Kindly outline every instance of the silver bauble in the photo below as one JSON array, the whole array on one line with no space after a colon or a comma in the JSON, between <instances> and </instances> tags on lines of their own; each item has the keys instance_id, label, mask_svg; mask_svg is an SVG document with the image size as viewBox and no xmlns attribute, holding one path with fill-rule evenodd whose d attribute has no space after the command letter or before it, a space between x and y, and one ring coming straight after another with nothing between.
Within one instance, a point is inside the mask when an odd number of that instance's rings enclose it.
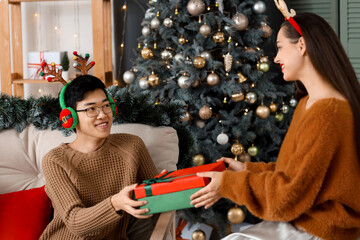
<instances>
[{"instance_id":1,"label":"silver bauble","mask_svg":"<svg viewBox=\"0 0 360 240\"><path fill-rule=\"evenodd\" d=\"M253 11L257 14L263 14L266 10L266 6L264 2L262 1L257 1L253 6Z\"/></svg>"},{"instance_id":2,"label":"silver bauble","mask_svg":"<svg viewBox=\"0 0 360 240\"><path fill-rule=\"evenodd\" d=\"M178 84L180 88L185 89L189 88L191 86L191 82L189 80L189 76L185 75L183 75L179 77L178 80Z\"/></svg>"},{"instance_id":3,"label":"silver bauble","mask_svg":"<svg viewBox=\"0 0 360 240\"><path fill-rule=\"evenodd\" d=\"M209 74L206 78L207 83L211 86L214 86L218 84L220 80L220 79L219 75L213 72Z\"/></svg>"},{"instance_id":4,"label":"silver bauble","mask_svg":"<svg viewBox=\"0 0 360 240\"><path fill-rule=\"evenodd\" d=\"M251 104L255 103L257 99L256 93L252 92L248 92L245 97L245 101Z\"/></svg>"},{"instance_id":5,"label":"silver bauble","mask_svg":"<svg viewBox=\"0 0 360 240\"><path fill-rule=\"evenodd\" d=\"M174 56L174 52L173 51L169 49L166 49L162 51L161 54L161 58L164 60L172 60Z\"/></svg>"},{"instance_id":6,"label":"silver bauble","mask_svg":"<svg viewBox=\"0 0 360 240\"><path fill-rule=\"evenodd\" d=\"M229 138L226 134L222 132L223 133L220 133L217 137L217 142L222 145L224 145L228 143Z\"/></svg>"},{"instance_id":7,"label":"silver bauble","mask_svg":"<svg viewBox=\"0 0 360 240\"><path fill-rule=\"evenodd\" d=\"M200 120L199 119L196 123L196 126L200 128L204 128L205 126L206 125L204 121Z\"/></svg>"},{"instance_id":8,"label":"silver bauble","mask_svg":"<svg viewBox=\"0 0 360 240\"><path fill-rule=\"evenodd\" d=\"M241 13L239 13L235 14L232 18L232 19L235 23L235 28L238 30L243 30L247 28L249 21L246 15L245 15Z\"/></svg>"},{"instance_id":9,"label":"silver bauble","mask_svg":"<svg viewBox=\"0 0 360 240\"><path fill-rule=\"evenodd\" d=\"M204 51L200 53L200 56L205 58L206 60L210 60L211 58L211 53L208 51Z\"/></svg>"},{"instance_id":10,"label":"silver bauble","mask_svg":"<svg viewBox=\"0 0 360 240\"><path fill-rule=\"evenodd\" d=\"M204 2L201 0L190 0L187 5L187 9L190 15L194 16L198 16L204 12L205 8L206 7Z\"/></svg>"},{"instance_id":11,"label":"silver bauble","mask_svg":"<svg viewBox=\"0 0 360 240\"><path fill-rule=\"evenodd\" d=\"M151 34L151 30L148 26L144 26L142 29L142 32L143 36L149 36Z\"/></svg>"},{"instance_id":12,"label":"silver bauble","mask_svg":"<svg viewBox=\"0 0 360 240\"><path fill-rule=\"evenodd\" d=\"M130 84L134 81L135 77L135 73L133 71L127 70L129 71L125 71L123 75L123 79L126 84Z\"/></svg>"},{"instance_id":13,"label":"silver bauble","mask_svg":"<svg viewBox=\"0 0 360 240\"><path fill-rule=\"evenodd\" d=\"M158 18L155 18L151 20L150 25L152 29L156 29L160 26L160 22Z\"/></svg>"},{"instance_id":14,"label":"silver bauble","mask_svg":"<svg viewBox=\"0 0 360 240\"><path fill-rule=\"evenodd\" d=\"M164 26L168 27L172 27L173 23L172 19L170 18L165 18L163 22Z\"/></svg>"},{"instance_id":15,"label":"silver bauble","mask_svg":"<svg viewBox=\"0 0 360 240\"><path fill-rule=\"evenodd\" d=\"M174 59L176 63L180 63L184 61L185 59L184 55L181 53L177 53L174 57Z\"/></svg>"},{"instance_id":16,"label":"silver bauble","mask_svg":"<svg viewBox=\"0 0 360 240\"><path fill-rule=\"evenodd\" d=\"M287 114L289 111L289 106L285 104L283 104L281 108L282 113Z\"/></svg>"},{"instance_id":17,"label":"silver bauble","mask_svg":"<svg viewBox=\"0 0 360 240\"><path fill-rule=\"evenodd\" d=\"M226 32L227 31L228 33L232 33L229 31L231 31L231 27L227 25L226 24L224 28Z\"/></svg>"},{"instance_id":18,"label":"silver bauble","mask_svg":"<svg viewBox=\"0 0 360 240\"><path fill-rule=\"evenodd\" d=\"M291 107L295 107L296 106L298 102L295 98L291 98L289 102L289 103Z\"/></svg>"},{"instance_id":19,"label":"silver bauble","mask_svg":"<svg viewBox=\"0 0 360 240\"><path fill-rule=\"evenodd\" d=\"M208 35L211 33L211 27L205 23L206 24L201 25L200 29L199 29L201 34L206 37Z\"/></svg>"},{"instance_id":20,"label":"silver bauble","mask_svg":"<svg viewBox=\"0 0 360 240\"><path fill-rule=\"evenodd\" d=\"M145 89L144 90L149 88L149 85L146 77L142 77L139 81L139 85L141 89Z\"/></svg>"}]
</instances>

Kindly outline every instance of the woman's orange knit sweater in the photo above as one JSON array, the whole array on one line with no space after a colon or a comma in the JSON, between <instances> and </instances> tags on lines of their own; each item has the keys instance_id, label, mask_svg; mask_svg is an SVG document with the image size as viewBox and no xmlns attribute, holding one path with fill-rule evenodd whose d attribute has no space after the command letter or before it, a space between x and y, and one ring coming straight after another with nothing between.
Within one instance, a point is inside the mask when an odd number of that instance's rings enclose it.
<instances>
[{"instance_id":1,"label":"woman's orange knit sweater","mask_svg":"<svg viewBox=\"0 0 360 240\"><path fill-rule=\"evenodd\" d=\"M324 239L356 239L360 234L360 163L359 154L356 148L356 142L353 115L348 102L332 98L319 100L306 110L306 102L309 97L305 97L299 103L293 117L292 121L280 150L276 163L246 163L247 170L241 172L225 171L222 178L220 192L223 197L228 198L241 205L245 205L250 212L262 219L270 221L279 221L290 222L312 234Z\"/></svg>"}]
</instances>

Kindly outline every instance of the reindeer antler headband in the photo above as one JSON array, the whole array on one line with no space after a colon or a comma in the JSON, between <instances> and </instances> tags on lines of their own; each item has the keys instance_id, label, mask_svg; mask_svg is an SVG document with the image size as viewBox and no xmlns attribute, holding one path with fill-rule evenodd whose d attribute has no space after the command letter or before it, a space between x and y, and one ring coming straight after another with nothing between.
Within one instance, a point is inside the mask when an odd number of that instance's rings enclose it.
<instances>
[{"instance_id":1,"label":"reindeer antler headband","mask_svg":"<svg viewBox=\"0 0 360 240\"><path fill-rule=\"evenodd\" d=\"M290 8L290 13L287 6L284 0L274 0L275 4L277 7L281 12L284 16L286 21L287 19L290 23L301 36L303 36L301 29L294 19L293 18L296 14L295 10L291 9Z\"/></svg>"},{"instance_id":2,"label":"reindeer antler headband","mask_svg":"<svg viewBox=\"0 0 360 240\"><path fill-rule=\"evenodd\" d=\"M48 76L47 80L49 81L47 82L59 82L63 84L64 86L68 83L62 78L62 69L58 69L56 72L55 63L51 63L51 67L49 67L47 63L45 61L41 63L43 67L44 67L45 71L40 73L41 76ZM82 75L86 75L89 70L95 65L95 62L93 61L88 64L86 64L90 56L89 54L86 54L84 58L79 55L75 50L73 53L75 62L74 65L75 68L80 70L82 74Z\"/></svg>"}]
</instances>

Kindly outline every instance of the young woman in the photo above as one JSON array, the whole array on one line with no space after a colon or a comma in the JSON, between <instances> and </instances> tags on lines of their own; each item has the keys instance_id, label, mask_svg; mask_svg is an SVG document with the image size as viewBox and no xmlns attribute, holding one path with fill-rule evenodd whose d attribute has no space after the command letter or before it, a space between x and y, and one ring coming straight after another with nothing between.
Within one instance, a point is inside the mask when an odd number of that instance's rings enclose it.
<instances>
[{"instance_id":1,"label":"young woman","mask_svg":"<svg viewBox=\"0 0 360 240\"><path fill-rule=\"evenodd\" d=\"M221 173L211 172L197 174L202 177L211 177L210 185L195 193L191 198L196 207L204 206L208 208L222 197L228 198L240 205L245 205L249 211L265 221L242 232L229 235L227 239L357 239L360 234L360 193L358 185L360 178L360 85L349 60L335 33L325 20L315 14L303 13L292 17L300 31L289 20L283 23L277 37L278 53L274 61L281 66L285 81L297 81L299 86L302 86L303 95L296 109L291 123L280 150L277 163L241 163L229 158L223 158L217 161L226 161L229 165L228 171Z\"/></svg>"},{"instance_id":2,"label":"young woman","mask_svg":"<svg viewBox=\"0 0 360 240\"><path fill-rule=\"evenodd\" d=\"M131 199L131 195L136 183L157 175L157 170L143 142L139 137L128 134L110 134L114 111L102 81L93 76L85 75L77 78L68 84L60 96L67 108L72 108L76 113L78 120L76 127L76 139L70 143L64 143L47 153L43 160L42 165L46 181L45 189L52 202L54 210L54 217L42 234L41 239L146 239L152 231L151 215L143 216L147 209L138 209L137 207L145 205L146 201L136 201ZM136 221L135 218L150 218L146 222ZM131 231L132 236L128 236Z\"/></svg>"}]
</instances>

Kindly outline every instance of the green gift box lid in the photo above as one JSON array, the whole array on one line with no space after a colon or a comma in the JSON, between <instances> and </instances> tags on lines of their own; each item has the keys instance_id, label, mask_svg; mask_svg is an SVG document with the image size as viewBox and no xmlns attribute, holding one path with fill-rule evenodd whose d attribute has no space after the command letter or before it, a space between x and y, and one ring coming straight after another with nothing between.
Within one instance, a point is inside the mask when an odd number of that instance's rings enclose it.
<instances>
[{"instance_id":1,"label":"green gift box lid","mask_svg":"<svg viewBox=\"0 0 360 240\"><path fill-rule=\"evenodd\" d=\"M194 193L201 189L202 187L199 188L196 188L170 193L165 194L146 197L138 199L139 201L146 200L148 203L145 205L140 207L140 209L148 208L149 212L142 215L145 215L176 210L195 207L194 206L190 204L190 196Z\"/></svg>"}]
</instances>

